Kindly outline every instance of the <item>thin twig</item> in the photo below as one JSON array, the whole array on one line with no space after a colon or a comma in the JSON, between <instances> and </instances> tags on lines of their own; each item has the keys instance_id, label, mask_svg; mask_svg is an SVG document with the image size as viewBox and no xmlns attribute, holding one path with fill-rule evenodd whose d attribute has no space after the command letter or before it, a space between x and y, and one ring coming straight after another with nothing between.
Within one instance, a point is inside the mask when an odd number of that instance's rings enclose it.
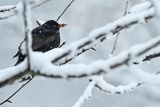
<instances>
[{"instance_id":1,"label":"thin twig","mask_svg":"<svg viewBox=\"0 0 160 107\"><path fill-rule=\"evenodd\" d=\"M115 51L117 42L118 41L119 33L120 33L119 31L116 35L116 36L113 47L111 52L112 56L114 52Z\"/></svg>"},{"instance_id":2,"label":"thin twig","mask_svg":"<svg viewBox=\"0 0 160 107\"><path fill-rule=\"evenodd\" d=\"M44 1L30 8L33 9L39 7L44 4L48 2L49 1L51 0L44 0Z\"/></svg>"},{"instance_id":3,"label":"thin twig","mask_svg":"<svg viewBox=\"0 0 160 107\"><path fill-rule=\"evenodd\" d=\"M111 52L112 56L114 52L115 51L118 39L120 33L119 31L116 35L116 36L113 47ZM127 14L128 4L128 0L126 2L126 3L123 16L125 16Z\"/></svg>"},{"instance_id":4,"label":"thin twig","mask_svg":"<svg viewBox=\"0 0 160 107\"><path fill-rule=\"evenodd\" d=\"M66 44L66 42L64 42L58 47L60 48Z\"/></svg>"},{"instance_id":5,"label":"thin twig","mask_svg":"<svg viewBox=\"0 0 160 107\"><path fill-rule=\"evenodd\" d=\"M58 21L61 17L71 5L75 0L72 0L68 5L62 12L60 15L61 16L57 16L59 17L55 20Z\"/></svg>"},{"instance_id":6,"label":"thin twig","mask_svg":"<svg viewBox=\"0 0 160 107\"><path fill-rule=\"evenodd\" d=\"M0 103L0 105L2 105L7 102L11 103L13 102L9 100L14 96L24 87L30 82L31 82L32 79L31 79L29 80L24 84L17 90L5 100L4 101Z\"/></svg>"}]
</instances>

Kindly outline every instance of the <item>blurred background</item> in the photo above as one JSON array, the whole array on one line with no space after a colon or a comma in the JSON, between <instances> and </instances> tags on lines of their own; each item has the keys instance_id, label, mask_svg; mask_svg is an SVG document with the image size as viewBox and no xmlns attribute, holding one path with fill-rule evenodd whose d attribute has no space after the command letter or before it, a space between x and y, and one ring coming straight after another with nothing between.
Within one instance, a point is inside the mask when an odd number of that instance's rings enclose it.
<instances>
[{"instance_id":1,"label":"blurred background","mask_svg":"<svg viewBox=\"0 0 160 107\"><path fill-rule=\"evenodd\" d=\"M59 23L67 23L68 25L60 31L62 40L62 42L65 41L69 44L75 41L83 38L88 36L89 32L96 28L103 26L113 21L122 17L124 13L126 2L125 0L76 0L73 4L62 17L59 21ZM89 84L88 79L65 80L63 79L51 79L40 77L36 78L23 89L15 96L10 100L14 102L12 104L6 103L1 107L71 107L78 99L82 94L85 88ZM95 88L94 87L93 93L93 97L88 101L81 107L144 107L160 107L160 95L159 91L160 87L160 84L147 84L138 88L136 91L123 94L124 95L109 95ZM13 66L16 61L17 60L12 58L15 54L20 43L24 38L23 19L21 15L17 15L6 20L0 20L0 70L8 67ZM152 19L146 24L133 26L128 29L121 31L119 37L118 41L114 55L116 55L122 51L129 48L135 44L142 43L152 38L157 36L160 32L159 27L160 22L159 19ZM32 24L34 29L37 25L35 21L38 19L45 21L53 19L56 19L71 0L52 0L47 3L37 8L32 11ZM96 47L97 51L89 51L78 57L70 63L89 63L95 60L100 59L107 59L112 49L115 37L110 37L103 43ZM106 81L115 85L124 84L122 85L128 84L131 82L138 81L130 73L128 69L123 69L125 70L120 71L113 75L106 76ZM150 72L154 73L160 70L159 64L160 64L159 58L150 62L150 64L146 63L141 64L135 67L142 69L146 72ZM16 89L22 85L17 83L4 88L0 89L0 102L2 101L15 91ZM22 0L0 0L0 6L16 4ZM128 9L138 3L144 2L146 0L128 0L129 2ZM4 16L4 13L0 13L0 17Z\"/></svg>"}]
</instances>

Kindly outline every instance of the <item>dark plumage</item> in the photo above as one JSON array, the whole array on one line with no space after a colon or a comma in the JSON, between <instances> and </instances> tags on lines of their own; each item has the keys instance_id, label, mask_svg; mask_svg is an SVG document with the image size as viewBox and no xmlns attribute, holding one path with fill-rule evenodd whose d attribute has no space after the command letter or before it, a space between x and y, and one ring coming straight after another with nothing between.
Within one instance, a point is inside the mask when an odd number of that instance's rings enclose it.
<instances>
[{"instance_id":1,"label":"dark plumage","mask_svg":"<svg viewBox=\"0 0 160 107\"><path fill-rule=\"evenodd\" d=\"M60 28L65 26L67 24L59 24L55 21L54 20L50 20L32 30L32 47L33 51L46 52L52 49L59 47L60 43L60 35L59 30ZM19 49L19 50L15 56L13 57L18 57L18 59L15 65L19 64L21 62L25 59L26 55L22 54L21 49L22 48L20 48L22 44L25 40L20 44L20 45L18 49Z\"/></svg>"}]
</instances>

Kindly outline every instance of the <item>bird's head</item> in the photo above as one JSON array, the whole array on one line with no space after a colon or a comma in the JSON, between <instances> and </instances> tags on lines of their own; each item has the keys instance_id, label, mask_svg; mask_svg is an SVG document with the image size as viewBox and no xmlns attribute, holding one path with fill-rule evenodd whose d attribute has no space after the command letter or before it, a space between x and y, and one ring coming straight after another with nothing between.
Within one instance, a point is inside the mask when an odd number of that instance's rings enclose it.
<instances>
[{"instance_id":1,"label":"bird's head","mask_svg":"<svg viewBox=\"0 0 160 107\"><path fill-rule=\"evenodd\" d=\"M45 26L46 25L52 28L59 29L67 25L68 24L60 24L53 20L48 20L50 21L45 22Z\"/></svg>"}]
</instances>

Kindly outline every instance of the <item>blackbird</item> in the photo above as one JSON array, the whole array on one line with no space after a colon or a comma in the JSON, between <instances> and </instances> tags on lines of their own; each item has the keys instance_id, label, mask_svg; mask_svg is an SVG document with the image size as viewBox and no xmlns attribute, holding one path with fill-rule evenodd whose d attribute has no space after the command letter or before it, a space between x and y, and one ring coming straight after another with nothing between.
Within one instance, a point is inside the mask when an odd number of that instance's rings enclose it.
<instances>
[{"instance_id":1,"label":"blackbird","mask_svg":"<svg viewBox=\"0 0 160 107\"><path fill-rule=\"evenodd\" d=\"M31 31L32 35L32 47L33 51L46 52L52 49L59 47L60 43L60 36L59 29L67 25L65 24L60 24L53 20L50 20L44 23L45 24L40 25ZM23 40L18 48L18 51L14 57L18 57L18 59L15 65L14 66L18 65L20 63L25 59L26 55L26 54L23 53L21 49L22 44L24 43L26 39L24 39L24 42Z\"/></svg>"}]
</instances>

